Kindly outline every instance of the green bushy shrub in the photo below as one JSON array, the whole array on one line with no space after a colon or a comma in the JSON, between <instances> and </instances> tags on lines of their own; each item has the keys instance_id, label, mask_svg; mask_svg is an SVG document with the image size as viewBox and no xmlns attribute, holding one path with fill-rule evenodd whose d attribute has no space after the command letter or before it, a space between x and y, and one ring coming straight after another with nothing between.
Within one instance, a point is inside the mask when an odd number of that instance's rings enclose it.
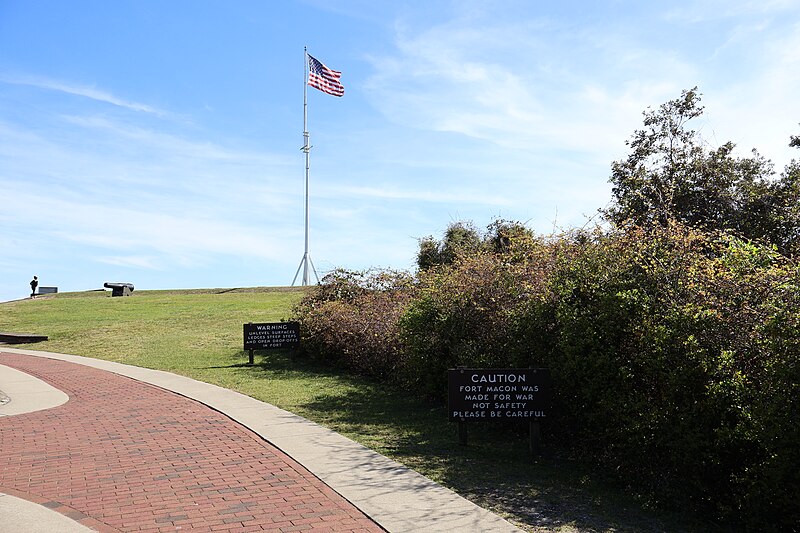
<instances>
[{"instance_id":1,"label":"green bushy shrub","mask_svg":"<svg viewBox=\"0 0 800 533\"><path fill-rule=\"evenodd\" d=\"M509 324L520 305L539 297L546 283L548 263L547 248L544 242L527 237L516 240L512 246L508 240L507 249L498 252L488 251L458 257L452 264L431 268L420 273L417 293L400 322L401 332L409 353L405 376L408 382L431 398L444 399L447 369L459 366L474 367L499 367L528 366L531 362L527 353L520 357Z\"/></svg>"},{"instance_id":2,"label":"green bushy shrub","mask_svg":"<svg viewBox=\"0 0 800 533\"><path fill-rule=\"evenodd\" d=\"M444 401L448 367L550 367L554 407L546 429L555 447L594 461L626 483L647 502L699 511L737 529L793 530L800 518L800 268L774 250L724 233L705 232L676 223L650 227L622 226L612 230L577 231L545 239L517 232L512 240L499 232L478 251L456 255L450 263L428 266L414 278L396 273L332 273L298 308L306 351L372 376L402 380L433 400Z\"/></svg>"},{"instance_id":3,"label":"green bushy shrub","mask_svg":"<svg viewBox=\"0 0 800 533\"><path fill-rule=\"evenodd\" d=\"M337 270L324 277L321 283L299 303L294 312L301 325L302 346L305 352L331 363L343 365L359 374L380 378L394 375L402 365L405 353L397 325L406 305L413 293L412 278L407 274L398 271L378 270L359 272Z\"/></svg>"},{"instance_id":4,"label":"green bushy shrub","mask_svg":"<svg viewBox=\"0 0 800 533\"><path fill-rule=\"evenodd\" d=\"M553 430L583 456L592 458L631 484L641 495L658 503L714 513L720 519L736 519L763 528L766 523L778 529L798 518L796 397L798 391L797 268L774 251L724 234L706 234L677 224L647 229L632 227L616 232L575 235L560 244L547 294L532 303L512 322L520 347L535 353L534 342L548 348L538 350L537 363L545 356L556 386L554 395L560 421Z\"/></svg>"}]
</instances>

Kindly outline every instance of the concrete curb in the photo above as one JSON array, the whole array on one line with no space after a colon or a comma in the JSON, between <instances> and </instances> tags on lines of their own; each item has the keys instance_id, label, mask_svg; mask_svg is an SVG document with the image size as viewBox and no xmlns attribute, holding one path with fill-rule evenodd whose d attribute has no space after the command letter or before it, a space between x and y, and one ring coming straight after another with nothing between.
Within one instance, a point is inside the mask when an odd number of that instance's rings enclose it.
<instances>
[{"instance_id":1,"label":"concrete curb","mask_svg":"<svg viewBox=\"0 0 800 533\"><path fill-rule=\"evenodd\" d=\"M56 359L92 367L122 375L172 391L200 402L223 413L256 433L291 457L352 503L377 523L390 532L503 532L522 531L505 520L411 470L357 443L294 414L236 392L171 373L78 356L3 347L2 351ZM3 389L14 399L4 384Z\"/></svg>"},{"instance_id":2,"label":"concrete curb","mask_svg":"<svg viewBox=\"0 0 800 533\"><path fill-rule=\"evenodd\" d=\"M20 533L85 533L93 530L66 516L45 506L6 494L0 492L0 531L4 531Z\"/></svg>"},{"instance_id":3,"label":"concrete curb","mask_svg":"<svg viewBox=\"0 0 800 533\"><path fill-rule=\"evenodd\" d=\"M0 361L0 382L3 392L11 400L5 403L0 403L0 417L17 415L55 407L68 401L68 395L41 380L18 370L5 366Z\"/></svg>"}]
</instances>

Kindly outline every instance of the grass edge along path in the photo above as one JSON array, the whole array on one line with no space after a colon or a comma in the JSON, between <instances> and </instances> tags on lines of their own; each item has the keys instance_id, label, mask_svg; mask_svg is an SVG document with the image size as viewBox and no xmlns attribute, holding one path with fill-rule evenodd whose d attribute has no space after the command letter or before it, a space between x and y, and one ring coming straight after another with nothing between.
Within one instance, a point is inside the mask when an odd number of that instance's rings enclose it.
<instances>
[{"instance_id":1,"label":"grass edge along path","mask_svg":"<svg viewBox=\"0 0 800 533\"><path fill-rule=\"evenodd\" d=\"M38 350L74 354L172 372L231 389L285 409L334 430L425 475L529 531L589 532L600 531L690 531L702 529L681 517L650 510L609 483L592 475L591 470L554 456L530 460L526 433L481 426L470 427L470 446L459 446L454 426L447 422L445 409L421 403L410 391L398 391L280 351L258 352L253 366L247 365L247 354L242 349L242 324L249 322L276 322L290 317L292 307L303 296L303 288L245 288L160 291L136 291L131 297L111 298L106 291L67 293L0 304L0 330L47 334L50 340L32 345L15 345Z\"/></svg>"}]
</instances>

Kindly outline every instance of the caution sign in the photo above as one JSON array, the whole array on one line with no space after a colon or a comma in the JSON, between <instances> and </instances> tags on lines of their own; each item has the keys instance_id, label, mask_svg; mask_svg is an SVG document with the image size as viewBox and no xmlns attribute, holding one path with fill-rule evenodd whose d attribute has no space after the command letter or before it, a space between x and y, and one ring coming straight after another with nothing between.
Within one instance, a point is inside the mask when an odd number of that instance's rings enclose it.
<instances>
[{"instance_id":1,"label":"caution sign","mask_svg":"<svg viewBox=\"0 0 800 533\"><path fill-rule=\"evenodd\" d=\"M476 369L460 368L448 370L448 404L449 420L462 422L469 421L509 419L539 419L547 416L550 382L548 369Z\"/></svg>"}]
</instances>

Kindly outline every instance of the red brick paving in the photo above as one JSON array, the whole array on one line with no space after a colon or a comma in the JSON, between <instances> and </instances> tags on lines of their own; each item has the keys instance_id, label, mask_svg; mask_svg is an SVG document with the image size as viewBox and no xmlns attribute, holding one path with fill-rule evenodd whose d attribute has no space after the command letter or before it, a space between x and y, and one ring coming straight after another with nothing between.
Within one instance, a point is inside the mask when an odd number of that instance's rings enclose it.
<instances>
[{"instance_id":1,"label":"red brick paving","mask_svg":"<svg viewBox=\"0 0 800 533\"><path fill-rule=\"evenodd\" d=\"M0 491L45 505L97 530L106 532L227 531L308 531L353 532L384 531L366 516L296 462L246 428L202 404L148 384L91 367L39 357L1 353L0 363L36 376L68 394L71 400L61 406L38 412L0 418Z\"/></svg>"}]
</instances>

